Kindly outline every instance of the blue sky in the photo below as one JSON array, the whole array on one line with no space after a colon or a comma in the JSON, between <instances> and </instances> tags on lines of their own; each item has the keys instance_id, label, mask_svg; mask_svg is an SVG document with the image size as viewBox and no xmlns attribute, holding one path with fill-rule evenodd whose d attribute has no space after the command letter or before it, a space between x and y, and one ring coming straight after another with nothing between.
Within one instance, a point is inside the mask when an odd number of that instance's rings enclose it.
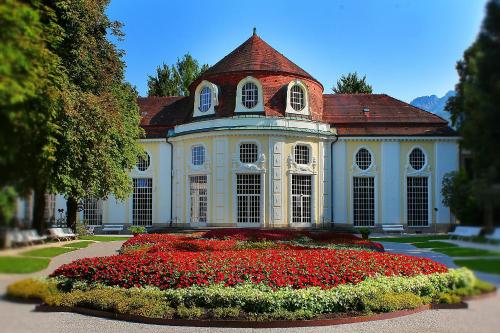
<instances>
[{"instance_id":1,"label":"blue sky","mask_svg":"<svg viewBox=\"0 0 500 333\"><path fill-rule=\"evenodd\" d=\"M302 0L274 1L270 0L230 1L194 1L112 0L108 12L109 16L124 23L125 41L117 44L125 51L126 79L138 88L140 95L147 95L147 74L154 74L156 66L162 63L173 64L177 58L189 52L201 63L212 65L247 39L255 26L259 35L272 46L308 72L323 84L327 93L342 74L354 71L365 74L375 93L385 93L408 102L418 96L434 94L441 96L454 87L458 78L455 69L455 63L476 37L483 17L486 0L338 0L322 1Z\"/></svg>"}]
</instances>

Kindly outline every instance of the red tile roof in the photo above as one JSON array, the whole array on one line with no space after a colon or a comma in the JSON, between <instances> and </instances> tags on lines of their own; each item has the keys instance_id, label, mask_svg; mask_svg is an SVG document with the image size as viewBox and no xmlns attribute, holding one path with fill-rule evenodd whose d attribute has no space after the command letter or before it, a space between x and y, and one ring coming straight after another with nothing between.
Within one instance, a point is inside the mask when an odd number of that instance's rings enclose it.
<instances>
[{"instance_id":1,"label":"red tile roof","mask_svg":"<svg viewBox=\"0 0 500 333\"><path fill-rule=\"evenodd\" d=\"M308 73L277 51L258 36L254 34L247 40L205 72L200 79L202 79L221 74L235 72L251 72L260 71L280 73L290 74L299 77L311 79L321 84Z\"/></svg>"},{"instance_id":2,"label":"red tile roof","mask_svg":"<svg viewBox=\"0 0 500 333\"><path fill-rule=\"evenodd\" d=\"M176 96L174 97L139 97L137 101L140 109L141 117L141 126L145 129L147 138L165 138L168 130L179 124L186 123L190 118L192 111L192 105L189 97Z\"/></svg>"},{"instance_id":3,"label":"red tile roof","mask_svg":"<svg viewBox=\"0 0 500 333\"><path fill-rule=\"evenodd\" d=\"M371 135L409 135L413 136L422 135L456 135L456 132L447 125L447 121L434 114L423 110L384 94L326 94L322 96L324 101L323 121L330 123L337 128L339 135L350 135L354 136Z\"/></svg>"}]
</instances>

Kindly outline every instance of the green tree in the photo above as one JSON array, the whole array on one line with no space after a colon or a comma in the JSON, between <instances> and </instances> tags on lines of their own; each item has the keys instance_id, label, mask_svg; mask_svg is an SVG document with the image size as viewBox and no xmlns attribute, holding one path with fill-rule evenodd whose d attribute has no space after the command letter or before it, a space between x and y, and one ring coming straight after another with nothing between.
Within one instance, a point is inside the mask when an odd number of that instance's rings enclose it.
<instances>
[{"instance_id":1,"label":"green tree","mask_svg":"<svg viewBox=\"0 0 500 333\"><path fill-rule=\"evenodd\" d=\"M56 136L58 128L55 122L58 113L62 107L62 94L65 84L65 76L60 65L59 57L50 50L50 45L58 42L61 32L53 20L53 12L38 1L5 0L0 5L0 158L0 188L13 185L21 196L33 189L43 188L55 157ZM41 230L41 218L43 218L44 202L35 207L34 215L37 219L34 226ZM8 204L11 200L1 200Z\"/></svg>"},{"instance_id":2,"label":"green tree","mask_svg":"<svg viewBox=\"0 0 500 333\"><path fill-rule=\"evenodd\" d=\"M372 86L366 82L366 75L362 78L358 77L357 71L346 75L342 75L340 79L337 81L336 85L332 89L335 94L356 94L360 93L371 94L372 92Z\"/></svg>"},{"instance_id":3,"label":"green tree","mask_svg":"<svg viewBox=\"0 0 500 333\"><path fill-rule=\"evenodd\" d=\"M473 225L477 223L477 220L481 213L479 204L474 192L472 183L463 170L459 172L452 172L445 175L442 186L441 192L443 196L443 204L448 207L455 216L462 224L469 225Z\"/></svg>"},{"instance_id":4,"label":"green tree","mask_svg":"<svg viewBox=\"0 0 500 333\"><path fill-rule=\"evenodd\" d=\"M188 53L183 56L182 59L177 59L176 64L170 66L163 64L156 69L156 76L148 76L148 96L185 96L189 95L188 86L209 67L206 63L200 67L198 61L196 60Z\"/></svg>"},{"instance_id":5,"label":"green tree","mask_svg":"<svg viewBox=\"0 0 500 333\"><path fill-rule=\"evenodd\" d=\"M105 13L110 0L89 1L63 0L52 4L59 26L64 30L64 38L53 49L59 56L68 76L69 88L65 97L65 108L56 121L60 127L55 161L49 183L49 188L52 192L65 194L67 201L67 223L75 230L78 202L88 195L102 200L112 193L119 199L125 199L130 193L132 188L129 173L142 150L137 141L143 133L139 125L140 115L136 101L137 95L134 89L124 81L124 64L121 58L123 54L108 38L109 33L122 39L121 24L110 20Z\"/></svg>"},{"instance_id":6,"label":"green tree","mask_svg":"<svg viewBox=\"0 0 500 333\"><path fill-rule=\"evenodd\" d=\"M472 152L474 177L474 188L482 207L484 223L487 227L493 227L493 212L496 204L498 208L500 193L500 156L498 146L500 139L500 113L498 109L500 102L500 1L492 0L487 5L486 16L483 22L481 30L475 42L464 53L463 59L457 63L457 69L459 76L459 81L456 87L457 95L449 100L445 110L450 112L453 125L457 128L463 139L461 144Z\"/></svg>"}]
</instances>

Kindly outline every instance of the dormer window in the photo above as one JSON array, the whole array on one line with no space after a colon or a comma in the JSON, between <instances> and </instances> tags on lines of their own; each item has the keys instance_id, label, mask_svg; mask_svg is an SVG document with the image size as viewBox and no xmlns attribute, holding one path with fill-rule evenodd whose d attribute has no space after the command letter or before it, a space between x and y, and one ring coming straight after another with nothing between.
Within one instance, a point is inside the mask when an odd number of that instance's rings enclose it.
<instances>
[{"instance_id":1,"label":"dormer window","mask_svg":"<svg viewBox=\"0 0 500 333\"><path fill-rule=\"evenodd\" d=\"M237 88L236 104L235 109L235 113L244 112L248 112L255 113L264 112L262 86L258 79L248 76L239 82Z\"/></svg>"},{"instance_id":2,"label":"dormer window","mask_svg":"<svg viewBox=\"0 0 500 333\"><path fill-rule=\"evenodd\" d=\"M286 113L288 114L306 116L310 114L309 110L308 97L308 92L307 87L302 81L298 80L294 80L288 84L287 91L287 96Z\"/></svg>"},{"instance_id":3,"label":"dormer window","mask_svg":"<svg viewBox=\"0 0 500 333\"><path fill-rule=\"evenodd\" d=\"M206 86L201 90L200 94L199 109L201 112L205 112L208 111L211 105L211 97L212 93L210 88L207 86Z\"/></svg>"},{"instance_id":4,"label":"dormer window","mask_svg":"<svg viewBox=\"0 0 500 333\"><path fill-rule=\"evenodd\" d=\"M204 80L197 87L195 91L195 99L194 104L193 117L197 117L211 115L215 115L215 108L218 104L218 87L214 84L208 81Z\"/></svg>"},{"instance_id":5,"label":"dormer window","mask_svg":"<svg viewBox=\"0 0 500 333\"><path fill-rule=\"evenodd\" d=\"M301 86L297 85L293 85L291 89L290 103L292 108L297 111L301 111L303 109L305 105L304 100L304 92Z\"/></svg>"},{"instance_id":6,"label":"dormer window","mask_svg":"<svg viewBox=\"0 0 500 333\"><path fill-rule=\"evenodd\" d=\"M250 109L256 106L258 102L258 87L252 82L246 82L242 88L242 102L243 106L249 109Z\"/></svg>"}]
</instances>

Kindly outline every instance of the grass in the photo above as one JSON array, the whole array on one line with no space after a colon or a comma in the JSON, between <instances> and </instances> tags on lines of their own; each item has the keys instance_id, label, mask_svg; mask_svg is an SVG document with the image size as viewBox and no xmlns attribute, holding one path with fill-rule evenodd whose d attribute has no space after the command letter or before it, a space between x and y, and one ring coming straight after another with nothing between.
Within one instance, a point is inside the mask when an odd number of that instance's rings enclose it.
<instances>
[{"instance_id":1,"label":"grass","mask_svg":"<svg viewBox=\"0 0 500 333\"><path fill-rule=\"evenodd\" d=\"M75 248L79 249L88 247L89 245L95 243L91 241L80 241L82 242L78 242L65 245L65 247Z\"/></svg>"},{"instance_id":2,"label":"grass","mask_svg":"<svg viewBox=\"0 0 500 333\"><path fill-rule=\"evenodd\" d=\"M28 251L27 251L20 253L21 256L38 257L48 258L52 258L59 255L76 250L76 248L56 247L49 247L47 248L36 249Z\"/></svg>"},{"instance_id":3,"label":"grass","mask_svg":"<svg viewBox=\"0 0 500 333\"><path fill-rule=\"evenodd\" d=\"M445 254L451 257L466 257L489 256L500 256L500 252L480 249L468 248L457 247L455 248L446 248L434 249L434 252L437 252Z\"/></svg>"},{"instance_id":4,"label":"grass","mask_svg":"<svg viewBox=\"0 0 500 333\"><path fill-rule=\"evenodd\" d=\"M82 240L101 241L101 242L114 241L118 241L127 240L128 238L129 237L117 236L80 236L79 239Z\"/></svg>"},{"instance_id":5,"label":"grass","mask_svg":"<svg viewBox=\"0 0 500 333\"><path fill-rule=\"evenodd\" d=\"M480 271L480 272L496 274L500 274L500 259L469 259L467 260L456 260L455 263L460 266L466 267L472 270Z\"/></svg>"},{"instance_id":6,"label":"grass","mask_svg":"<svg viewBox=\"0 0 500 333\"><path fill-rule=\"evenodd\" d=\"M419 236L399 237L395 237L369 238L373 241L380 242L390 242L407 243L428 242L426 241L432 240L449 239L449 235L436 235L432 236Z\"/></svg>"},{"instance_id":7,"label":"grass","mask_svg":"<svg viewBox=\"0 0 500 333\"><path fill-rule=\"evenodd\" d=\"M440 241L427 241L423 242L411 243L418 248L429 248L433 249L442 248L453 248L458 247L458 245L451 243L444 242Z\"/></svg>"},{"instance_id":8,"label":"grass","mask_svg":"<svg viewBox=\"0 0 500 333\"><path fill-rule=\"evenodd\" d=\"M0 256L0 273L15 274L19 274L36 272L46 268L50 262L50 258L30 258L18 257Z\"/></svg>"}]
</instances>

